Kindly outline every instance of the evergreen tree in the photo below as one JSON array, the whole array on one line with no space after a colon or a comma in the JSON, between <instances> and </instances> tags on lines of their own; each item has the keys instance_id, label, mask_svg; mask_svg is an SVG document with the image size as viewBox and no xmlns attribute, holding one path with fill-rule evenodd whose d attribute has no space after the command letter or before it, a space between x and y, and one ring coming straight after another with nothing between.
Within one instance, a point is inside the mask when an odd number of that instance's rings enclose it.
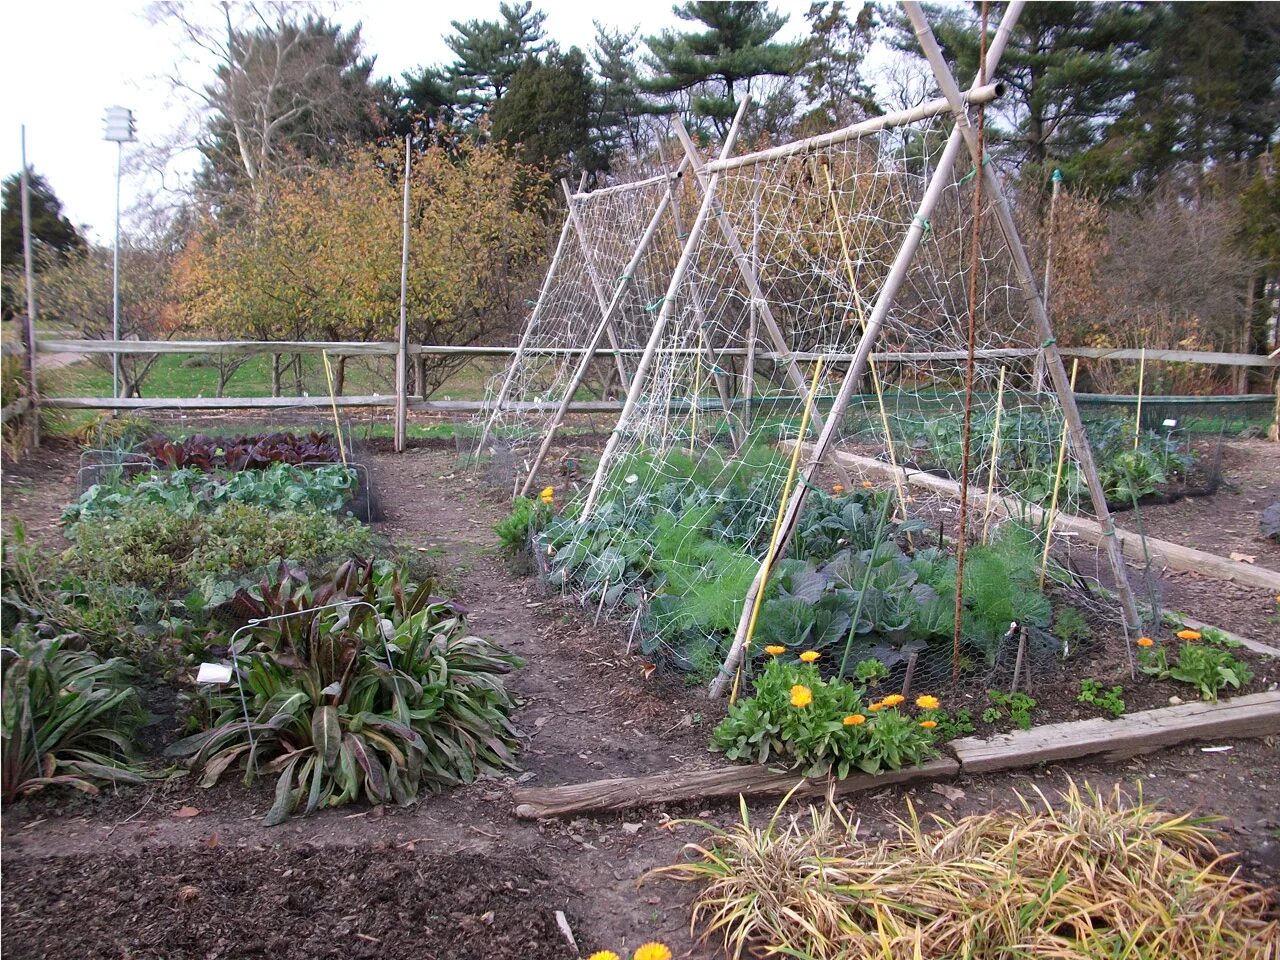
<instances>
[{"instance_id":1,"label":"evergreen tree","mask_svg":"<svg viewBox=\"0 0 1280 960\"><path fill-rule=\"evenodd\" d=\"M500 19L493 21L470 20L451 22L456 35L444 38L446 43L458 59L444 70L443 77L463 116L473 120L504 95L515 75L527 58L543 53L545 14L533 9L531 0L520 3L502 2L499 7Z\"/></svg>"},{"instance_id":2,"label":"evergreen tree","mask_svg":"<svg viewBox=\"0 0 1280 960\"><path fill-rule=\"evenodd\" d=\"M871 87L862 74L862 66L874 40L880 12L874 3L864 3L851 20L844 0L816 0L805 15L810 24L810 33L805 46L805 63L800 72L804 94L808 102L808 112L802 122L811 130L836 128L883 112L876 102Z\"/></svg>"},{"instance_id":3,"label":"evergreen tree","mask_svg":"<svg viewBox=\"0 0 1280 960\"><path fill-rule=\"evenodd\" d=\"M509 87L490 111L493 136L512 145L523 162L544 167L556 178L567 176L575 170L595 171L604 159L593 147L591 133L591 112L593 89L584 54L575 47L563 54L553 47L541 58L530 55L512 77Z\"/></svg>"},{"instance_id":4,"label":"evergreen tree","mask_svg":"<svg viewBox=\"0 0 1280 960\"><path fill-rule=\"evenodd\" d=\"M646 38L654 77L643 85L646 90L661 96L686 93L693 116L709 118L721 135L726 133L736 112L740 89L751 92L753 80L763 77L788 77L798 68L803 45L773 40L788 20L762 2L690 0L673 10L680 19L704 26L705 30L683 33L668 31Z\"/></svg>"},{"instance_id":5,"label":"evergreen tree","mask_svg":"<svg viewBox=\"0 0 1280 960\"><path fill-rule=\"evenodd\" d=\"M613 30L594 20L596 32L592 54L597 80L593 117L594 134L606 159L623 148L639 155L644 143L642 124L644 116L655 111L641 93L641 84L636 57L638 27L629 31Z\"/></svg>"},{"instance_id":6,"label":"evergreen tree","mask_svg":"<svg viewBox=\"0 0 1280 960\"><path fill-rule=\"evenodd\" d=\"M1023 177L1035 182L1045 181L1054 166L1064 167L1101 141L1137 88L1144 83L1149 64L1148 38L1154 15L1150 8L1133 3L1096 3L1077 0L1058 0L1025 5L1000 64L999 76L1006 86L1006 96L988 112L988 138L995 151L1019 168ZM977 74L979 50L978 4L970 10L931 8L927 11L936 35L962 86L970 85ZM897 18L897 43L903 50L918 50L913 30L903 17ZM989 31L993 34L999 17L997 13L989 18Z\"/></svg>"},{"instance_id":7,"label":"evergreen tree","mask_svg":"<svg viewBox=\"0 0 1280 960\"><path fill-rule=\"evenodd\" d=\"M62 211L62 204L45 178L28 167L30 227L33 244L37 251L45 251L61 258L85 248L85 241ZM4 179L2 191L3 205L0 215L0 244L3 267L18 267L23 263L24 253L21 200L21 174L15 173ZM35 261L37 270L45 261L38 256Z\"/></svg>"}]
</instances>

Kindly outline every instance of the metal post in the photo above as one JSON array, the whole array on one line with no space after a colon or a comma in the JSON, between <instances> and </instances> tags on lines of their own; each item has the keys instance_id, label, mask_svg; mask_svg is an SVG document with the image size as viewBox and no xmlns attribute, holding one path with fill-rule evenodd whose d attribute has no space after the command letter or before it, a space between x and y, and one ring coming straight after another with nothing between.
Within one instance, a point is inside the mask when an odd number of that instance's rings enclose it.
<instances>
[{"instance_id":1,"label":"metal post","mask_svg":"<svg viewBox=\"0 0 1280 960\"><path fill-rule=\"evenodd\" d=\"M26 316L24 329L25 337L29 408L32 444L39 446L39 417L36 375L37 361L35 331L35 322L37 310L35 297L32 243L30 229L30 195L28 168L25 147L25 124L21 128L21 205L26 297Z\"/></svg>"},{"instance_id":2,"label":"metal post","mask_svg":"<svg viewBox=\"0 0 1280 960\"><path fill-rule=\"evenodd\" d=\"M112 318L113 342L120 342L120 327L119 318L120 304L119 281L121 185L123 143L117 140L116 204L115 209L113 264L113 303ZM120 399L120 355L117 349L112 355L112 367L113 399Z\"/></svg>"},{"instance_id":3,"label":"metal post","mask_svg":"<svg viewBox=\"0 0 1280 960\"><path fill-rule=\"evenodd\" d=\"M1050 201L1045 250L1045 261L1044 278L1042 291L1045 308L1048 312L1050 305L1056 206L1060 192L1063 176L1060 169L1055 169L1052 178L1052 191ZM1045 365L1043 350L1037 352L1034 364L1034 389L1037 394L1044 391Z\"/></svg>"},{"instance_id":4,"label":"metal post","mask_svg":"<svg viewBox=\"0 0 1280 960\"><path fill-rule=\"evenodd\" d=\"M400 289L400 305L395 378L396 390L394 450L402 453L406 446L407 420L407 346L408 342L407 325L407 280L409 256L409 228L411 153L411 135L405 135L405 159L402 232L402 255Z\"/></svg>"}]
</instances>

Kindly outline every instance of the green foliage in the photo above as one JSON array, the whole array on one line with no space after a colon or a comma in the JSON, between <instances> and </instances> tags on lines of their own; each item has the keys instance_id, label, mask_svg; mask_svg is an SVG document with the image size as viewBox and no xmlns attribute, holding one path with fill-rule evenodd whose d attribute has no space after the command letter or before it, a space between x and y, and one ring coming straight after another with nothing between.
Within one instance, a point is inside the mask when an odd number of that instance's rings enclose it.
<instances>
[{"instance_id":1,"label":"green foliage","mask_svg":"<svg viewBox=\"0 0 1280 960\"><path fill-rule=\"evenodd\" d=\"M84 248L85 242L69 219L62 212L62 204L45 178L29 167L28 184L31 236L36 243L32 248L55 252L61 257ZM2 261L4 268L17 267L22 264L24 247L23 241L21 199L21 173L5 177L2 188L2 211L0 215L0 232L3 249Z\"/></svg>"},{"instance_id":2,"label":"green foliage","mask_svg":"<svg viewBox=\"0 0 1280 960\"><path fill-rule=\"evenodd\" d=\"M938 725L933 731L938 742L944 743L960 737L969 736L977 731L970 710L962 709L952 713L940 710L932 712L932 717Z\"/></svg>"},{"instance_id":3,"label":"green foliage","mask_svg":"<svg viewBox=\"0 0 1280 960\"><path fill-rule=\"evenodd\" d=\"M1238 689L1252 681L1253 675L1247 664L1233 656L1229 650L1209 643L1188 641L1182 643L1174 660L1171 664L1163 646L1139 651L1140 668L1144 673L1162 679L1173 679L1196 687L1203 700L1216 701L1221 691L1227 688Z\"/></svg>"},{"instance_id":4,"label":"green foliage","mask_svg":"<svg viewBox=\"0 0 1280 960\"><path fill-rule=\"evenodd\" d=\"M883 662L875 658L868 658L858 662L853 673L854 679L859 683L865 685L874 685L879 681L888 677L889 673L888 669Z\"/></svg>"},{"instance_id":5,"label":"green foliage","mask_svg":"<svg viewBox=\"0 0 1280 960\"><path fill-rule=\"evenodd\" d=\"M215 512L221 505L233 502L259 507L271 511L337 511L354 497L358 484L355 471L341 465L306 467L277 463L266 469L240 471L221 478L192 467L157 473L125 483L100 483L92 486L64 511L62 519L71 525L67 534L74 539L77 525L83 520L98 521L118 518L126 508L136 504L153 505L184 518Z\"/></svg>"},{"instance_id":6,"label":"green foliage","mask_svg":"<svg viewBox=\"0 0 1280 960\"><path fill-rule=\"evenodd\" d=\"M1125 713L1126 705L1123 698L1124 688L1117 684L1105 690L1097 681L1090 679L1083 679L1081 683L1081 689L1076 701L1082 704L1093 706L1102 711L1118 717Z\"/></svg>"},{"instance_id":7,"label":"green foliage","mask_svg":"<svg viewBox=\"0 0 1280 960\"><path fill-rule=\"evenodd\" d=\"M135 762L134 737L146 718L138 706L128 666L122 659L101 660L93 652L69 650L61 637L38 640L31 629L25 627L10 639L13 648L3 653L2 748L2 795L7 802L49 787L72 789L95 795L101 784L141 783L145 777Z\"/></svg>"},{"instance_id":8,"label":"green foliage","mask_svg":"<svg viewBox=\"0 0 1280 960\"><path fill-rule=\"evenodd\" d=\"M566 176L575 170L593 171L600 168L602 157L592 150L591 131L592 88L585 57L576 47L564 52L549 49L542 58L528 57L512 77L509 88L490 112L493 136L508 143L525 163L542 166L555 177Z\"/></svg>"},{"instance_id":9,"label":"green foliage","mask_svg":"<svg viewBox=\"0 0 1280 960\"><path fill-rule=\"evenodd\" d=\"M1027 730L1032 727L1031 712L1037 705L1037 700L1021 692L1007 693L993 689L987 691L988 699L993 706L984 711L982 718L984 722L994 723L1006 716L1020 729Z\"/></svg>"},{"instance_id":10,"label":"green foliage","mask_svg":"<svg viewBox=\"0 0 1280 960\"><path fill-rule=\"evenodd\" d=\"M839 679L824 681L813 666L771 658L756 680L754 696L735 703L713 734L712 749L722 751L730 759L761 763L783 763L807 777L831 775L841 779L856 771L874 774L884 770L918 764L933 755L933 732L920 726L921 722L895 707L862 708L863 688Z\"/></svg>"},{"instance_id":11,"label":"green foliage","mask_svg":"<svg viewBox=\"0 0 1280 960\"><path fill-rule=\"evenodd\" d=\"M494 527L504 550L508 555L514 556L526 550L532 538L544 528L553 515L553 511L550 505L522 496L515 499L511 514L499 521Z\"/></svg>"},{"instance_id":12,"label":"green foliage","mask_svg":"<svg viewBox=\"0 0 1280 960\"><path fill-rule=\"evenodd\" d=\"M211 786L234 764L244 762L249 779L260 766L279 775L267 825L277 824L295 812L342 805L362 797L372 803L411 803L423 785L431 789L473 781L477 775L510 768L517 738L509 718L514 704L502 677L520 661L468 632L466 622L445 600L431 596L431 582L415 587L393 565L347 563L326 583L313 589L300 572L284 571L244 599L258 615L301 614L258 626L233 651L247 668L245 679L251 723L245 724L239 699L235 694L212 693L208 707L213 726L170 747L169 754L189 758L192 769L203 773L202 786ZM344 600L361 602L316 612L304 612L317 605Z\"/></svg>"},{"instance_id":13,"label":"green foliage","mask_svg":"<svg viewBox=\"0 0 1280 960\"><path fill-rule=\"evenodd\" d=\"M309 565L346 554L366 552L372 539L368 529L353 519L341 519L325 512L293 510L275 511L234 501L220 502L210 512L187 516L183 507L136 501L124 504L113 518L77 525L74 545L63 555L73 571L88 579L139 586L162 593L192 590L208 578L217 580L246 575L282 558Z\"/></svg>"},{"instance_id":14,"label":"green foliage","mask_svg":"<svg viewBox=\"0 0 1280 960\"><path fill-rule=\"evenodd\" d=\"M1064 604L1055 607L1053 631L1055 636L1059 638L1067 649L1074 649L1092 636L1092 631L1084 615L1078 608Z\"/></svg>"}]
</instances>

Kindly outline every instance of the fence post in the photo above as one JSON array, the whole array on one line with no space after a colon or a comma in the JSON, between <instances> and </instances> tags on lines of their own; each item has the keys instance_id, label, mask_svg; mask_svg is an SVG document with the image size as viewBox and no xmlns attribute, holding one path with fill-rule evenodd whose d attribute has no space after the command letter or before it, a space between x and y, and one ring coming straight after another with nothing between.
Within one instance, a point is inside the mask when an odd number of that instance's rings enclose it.
<instances>
[{"instance_id":1,"label":"fence post","mask_svg":"<svg viewBox=\"0 0 1280 960\"><path fill-rule=\"evenodd\" d=\"M21 129L21 204L26 300L25 339L29 405L30 433L33 447L39 447L39 412L37 382L37 361L35 323L37 311L34 290L34 278L30 226L30 198L28 168L25 149L25 124Z\"/></svg>"}]
</instances>

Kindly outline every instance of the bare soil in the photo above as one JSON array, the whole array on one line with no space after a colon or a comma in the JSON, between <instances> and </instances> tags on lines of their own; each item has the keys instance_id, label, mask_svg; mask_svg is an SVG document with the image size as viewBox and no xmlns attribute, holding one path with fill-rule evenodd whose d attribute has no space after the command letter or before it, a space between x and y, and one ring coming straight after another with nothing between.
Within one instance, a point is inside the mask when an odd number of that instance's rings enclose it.
<instances>
[{"instance_id":1,"label":"bare soil","mask_svg":"<svg viewBox=\"0 0 1280 960\"><path fill-rule=\"evenodd\" d=\"M234 778L208 791L184 777L89 800L41 798L8 806L3 816L5 954L15 957L558 957L567 955L553 916L563 910L584 952L608 947L622 953L649 939L666 940L680 956L715 956L717 948L695 944L687 934L689 889L661 880L637 885L646 870L678 858L682 843L702 838L700 828L674 825L673 818L696 815L724 825L737 817L737 803L640 808L630 813L528 823L514 819L509 791L516 783L548 785L714 764L705 747L722 708L676 679L647 674L642 658L628 653L626 632L571 602L539 594L535 581L513 575L490 527L503 513L504 496L454 468L451 443L396 456L379 449L369 455L385 516L377 528L403 548L433 561L446 587L469 608L474 630L516 651L527 663L511 680L523 703L516 718L524 739L519 773L422 799L411 808L347 808L264 828L270 785L247 789ZM1073 763L957 782L961 795L889 788L844 804L870 835L889 830L909 799L923 812L950 816L1015 804L1017 792L1055 794L1070 778L1107 790L1118 783L1170 808L1226 816L1223 847L1238 852L1246 876L1280 883L1280 752L1271 741L1235 741L1222 754L1191 745L1121 764ZM76 450L55 443L4 471L5 527L21 518L32 538L52 551L65 546L55 518L75 494ZM1207 582L1201 619L1222 623L1211 603L1219 584Z\"/></svg>"}]
</instances>

